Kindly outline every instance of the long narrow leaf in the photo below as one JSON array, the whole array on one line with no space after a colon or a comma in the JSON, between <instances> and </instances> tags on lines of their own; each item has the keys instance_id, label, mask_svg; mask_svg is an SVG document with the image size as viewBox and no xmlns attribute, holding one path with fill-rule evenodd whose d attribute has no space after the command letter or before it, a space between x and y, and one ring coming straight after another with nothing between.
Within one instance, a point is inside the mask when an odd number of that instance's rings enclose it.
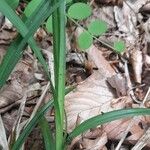
<instances>
[{"instance_id":1,"label":"long narrow leaf","mask_svg":"<svg viewBox=\"0 0 150 150\"><path fill-rule=\"evenodd\" d=\"M47 110L53 106L53 100L51 100L41 108L41 111L40 109L38 113L37 111L37 113L30 122L25 128L18 138L14 145L12 146L12 150L16 150L20 149L20 148L24 142L25 140L29 135L33 129L37 124L39 121L43 116Z\"/></svg>"},{"instance_id":2,"label":"long narrow leaf","mask_svg":"<svg viewBox=\"0 0 150 150\"><path fill-rule=\"evenodd\" d=\"M45 146L45 150L55 150L55 145L52 133L49 125L48 122L45 117L42 117L40 121L39 120L39 124L41 131L41 132L43 136Z\"/></svg>"},{"instance_id":3,"label":"long narrow leaf","mask_svg":"<svg viewBox=\"0 0 150 150\"><path fill-rule=\"evenodd\" d=\"M64 104L65 86L65 57L66 51L65 53L66 47L65 42L66 44L65 37L65 4L64 0L60 0L62 3L58 9L52 14L53 20L53 44L54 60L55 72L54 70L55 78L55 90L54 99L55 117L56 135L56 150L58 150L63 149L64 141L63 137L64 119ZM54 3L57 3L59 0L53 0Z\"/></svg>"},{"instance_id":4,"label":"long narrow leaf","mask_svg":"<svg viewBox=\"0 0 150 150\"><path fill-rule=\"evenodd\" d=\"M150 109L142 108L135 108L133 109L125 109L117 110L105 113L91 118L85 121L75 128L69 135L67 139L67 140L69 143L72 139L86 131L92 128L94 128L98 126L99 125L101 125L115 120L124 118L136 116L141 115L150 115Z\"/></svg>"},{"instance_id":5,"label":"long narrow leaf","mask_svg":"<svg viewBox=\"0 0 150 150\"><path fill-rule=\"evenodd\" d=\"M12 150L16 150L20 149L20 148L25 141L26 139L29 135L33 129L37 124L39 121L49 109L49 108L53 107L53 99L48 102L42 107L41 108L36 114L33 118L24 129L13 146L12 149ZM65 94L67 94L75 88L76 87L71 87L69 89L68 87L65 91Z\"/></svg>"},{"instance_id":6,"label":"long narrow leaf","mask_svg":"<svg viewBox=\"0 0 150 150\"><path fill-rule=\"evenodd\" d=\"M12 70L16 64L19 60L22 55L23 49L25 45L28 40L29 36L33 34L30 31L30 34L28 34L24 40L23 40L21 36L18 36L16 40L12 43L3 59L2 63L0 67L0 87L2 87ZM29 26L31 31L31 29L33 28L33 26L31 27L31 23L33 20L33 25L35 24L36 24L37 27L37 22L35 22L35 18L37 21L38 15L36 18L35 16L39 11L40 9L43 14L43 10L42 11L41 9L42 9L45 4L44 0L35 12L26 22L26 26ZM17 16L17 19L18 17L15 13L13 14ZM34 26L34 27L34 28L36 27ZM20 18L19 19L20 21Z\"/></svg>"},{"instance_id":7,"label":"long narrow leaf","mask_svg":"<svg viewBox=\"0 0 150 150\"><path fill-rule=\"evenodd\" d=\"M36 43L32 37L28 40L28 39L36 30L43 21L57 8L58 8L61 3L61 2L58 3L51 7L49 1L45 1L45 7L41 7L41 9L39 9L39 12L37 12L38 10L37 8L34 16L34 20L33 18L32 20L33 16L32 14L31 18L27 21L26 25L29 26L31 23L31 26L29 30L21 20L6 3L2 0L0 3L0 10L3 14L9 18L12 23L16 26L19 31L21 31L22 36L25 37L26 35L26 38L20 42L21 41L21 37L16 40L16 41L8 51L10 53L7 53L3 63L1 64L0 71L0 87L2 87L7 79L12 70L16 64L19 60L21 56L23 51L22 50L24 47L27 41L29 41L28 42L30 46L33 50L36 56L39 60L42 65L44 66L44 70L45 70L50 80L50 77L48 69L45 61L41 53L41 50L37 47ZM7 8L11 10L10 11L5 9ZM14 52L14 47L16 51L15 54ZM9 16L10 13L13 15ZM19 22L21 25L18 26ZM18 49L16 50L16 49L18 45ZM18 44L18 43L20 43L19 47ZM4 6L6 6L7 7L5 8ZM35 15L35 14L37 14L38 13L38 15ZM12 55L9 54L11 53ZM8 60L10 59L11 61ZM11 63L11 67L10 65ZM7 67L7 71L6 69ZM12 68L9 68L10 67Z\"/></svg>"}]
</instances>

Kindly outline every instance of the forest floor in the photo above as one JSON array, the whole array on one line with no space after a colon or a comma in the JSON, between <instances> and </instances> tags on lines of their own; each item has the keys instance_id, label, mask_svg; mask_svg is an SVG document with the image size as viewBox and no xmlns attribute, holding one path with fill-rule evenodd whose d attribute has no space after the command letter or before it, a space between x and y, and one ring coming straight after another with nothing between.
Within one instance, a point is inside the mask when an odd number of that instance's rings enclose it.
<instances>
[{"instance_id":1,"label":"forest floor","mask_svg":"<svg viewBox=\"0 0 150 150\"><path fill-rule=\"evenodd\" d=\"M66 86L73 85L77 85L77 88L66 96L65 101L65 107L68 124L67 129L68 132L72 131L74 127L91 117L110 111L125 108L131 108L150 107L150 2L147 0L139 1L141 0L125 0L91 0L90 4L92 8L92 15L84 21L78 22L79 26L71 21L68 21L66 28L66 35L67 39L66 43L67 47L66 56ZM24 98L26 102L22 119L22 125L29 118L40 97L42 94L43 103L47 102L52 96L51 92L46 88L49 83L41 65L38 62L29 46L28 46L24 52L23 56L11 74L5 85L0 92L0 110L7 137L10 136L18 114L18 109ZM139 150L145 146L145 150L150 150L150 116L140 116L131 118L123 119L105 124L89 131L84 134L79 138L75 139L68 148L68 150L90 150L118 150ZM94 19L104 20L108 26L108 31L101 36L95 38L92 45L85 52L78 47L76 40L81 32L80 26L84 26ZM41 48L45 59L46 59L53 78L54 74L53 60L52 39L52 34L47 32L44 26L41 26L34 36L38 44ZM0 64L8 48L8 47L17 34L16 30L10 22L1 13L0 20ZM28 150L32 149L39 150L43 149L42 139L38 127L36 127L28 139L25 145L25 149ZM125 44L125 50L120 53L118 53L106 45L112 45L117 40L122 40ZM52 110L46 113L46 117L51 126L54 127L54 111ZM26 4L21 1L16 11L19 14Z\"/></svg>"}]
</instances>

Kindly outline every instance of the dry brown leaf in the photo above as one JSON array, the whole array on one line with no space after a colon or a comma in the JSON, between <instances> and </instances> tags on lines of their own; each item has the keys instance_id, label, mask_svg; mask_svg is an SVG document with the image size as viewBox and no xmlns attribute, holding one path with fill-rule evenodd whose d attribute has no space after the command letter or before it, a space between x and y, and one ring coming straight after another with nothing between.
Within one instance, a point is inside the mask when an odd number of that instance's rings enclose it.
<instances>
[{"instance_id":1,"label":"dry brown leaf","mask_svg":"<svg viewBox=\"0 0 150 150\"><path fill-rule=\"evenodd\" d=\"M75 126L78 116L79 116L81 120L83 121L91 117L101 113L101 111L108 111L110 106L110 101L114 98L113 94L108 87L106 80L107 77L109 77L115 73L108 63L103 57L102 54L96 47L92 46L89 50L88 54L92 61L93 59L95 64L99 69L99 71L96 71L88 78L82 83L78 86L75 92L72 92L66 96L65 106L67 114L68 124L68 131L71 131Z\"/></svg>"},{"instance_id":2,"label":"dry brown leaf","mask_svg":"<svg viewBox=\"0 0 150 150\"><path fill-rule=\"evenodd\" d=\"M148 55L146 55L146 60L145 61L147 65L150 65L150 56Z\"/></svg>"},{"instance_id":3,"label":"dry brown leaf","mask_svg":"<svg viewBox=\"0 0 150 150\"><path fill-rule=\"evenodd\" d=\"M4 15L0 12L0 30L1 28L1 27L3 23L4 19Z\"/></svg>"},{"instance_id":4,"label":"dry brown leaf","mask_svg":"<svg viewBox=\"0 0 150 150\"><path fill-rule=\"evenodd\" d=\"M5 56L6 51L4 46L0 46L0 64L1 64L4 54Z\"/></svg>"},{"instance_id":5,"label":"dry brown leaf","mask_svg":"<svg viewBox=\"0 0 150 150\"><path fill-rule=\"evenodd\" d=\"M105 5L115 5L122 6L123 4L123 0L96 0L94 1L98 4Z\"/></svg>"},{"instance_id":6,"label":"dry brown leaf","mask_svg":"<svg viewBox=\"0 0 150 150\"><path fill-rule=\"evenodd\" d=\"M125 77L124 77L120 74L116 74L118 75L115 75L111 77L107 78L108 83L116 90L117 94L118 97L127 95L127 85Z\"/></svg>"},{"instance_id":7,"label":"dry brown leaf","mask_svg":"<svg viewBox=\"0 0 150 150\"><path fill-rule=\"evenodd\" d=\"M9 83L3 87L1 91L0 92L0 108L4 109L4 107L8 106L8 107L12 104L18 101L19 100L21 100L23 96L23 92L24 88L30 84L31 84L32 81L34 77L32 65L33 62L27 59L21 61L17 64L9 78Z\"/></svg>"},{"instance_id":8,"label":"dry brown leaf","mask_svg":"<svg viewBox=\"0 0 150 150\"><path fill-rule=\"evenodd\" d=\"M22 85L20 83L19 84L17 80L13 80L13 82L9 85L8 85L1 90L0 95L0 108L3 108L15 102L16 101L20 100L23 96L22 94L23 90Z\"/></svg>"},{"instance_id":9,"label":"dry brown leaf","mask_svg":"<svg viewBox=\"0 0 150 150\"><path fill-rule=\"evenodd\" d=\"M109 88L108 84L106 83L106 79L110 77L115 74L115 73L111 67L102 55L102 54L96 47L92 46L88 51L88 55L91 60L95 63L99 70L94 72L91 76L87 78L84 82L80 83L76 90L70 93L66 96L65 106L67 115L68 125L68 132L72 131L75 126L88 119L92 117L93 116L113 110L125 108L132 107L132 101L128 96L122 97L115 99L112 92ZM102 126L101 128L101 132L103 132L107 133L107 138L115 140L118 140L122 138L131 120L131 118L127 118L111 122ZM140 126L142 122L146 127L149 122L149 119L138 118L137 120L133 122L133 126L130 130L131 136L129 136L126 140L131 142L131 140L135 142L141 137L145 130L145 129ZM94 131L90 131L90 135L88 131L82 138L86 137L87 135L89 136L93 134L98 138L98 134L96 135L95 135ZM84 142L91 143L86 140L82 143L84 146ZM98 141L100 142L98 139L97 141L91 141L93 142L97 142L95 143L96 145ZM93 147L96 146L93 143ZM102 134L100 133L99 133L100 136Z\"/></svg>"},{"instance_id":10,"label":"dry brown leaf","mask_svg":"<svg viewBox=\"0 0 150 150\"><path fill-rule=\"evenodd\" d=\"M3 121L1 117L1 114L0 117L0 149L4 150L8 150L9 149L8 146L7 138L4 126Z\"/></svg>"},{"instance_id":11,"label":"dry brown leaf","mask_svg":"<svg viewBox=\"0 0 150 150\"><path fill-rule=\"evenodd\" d=\"M133 50L131 54L131 61L133 68L135 77L135 81L138 83L141 83L141 79L142 69L143 63L142 52L136 49L137 50Z\"/></svg>"},{"instance_id":12,"label":"dry brown leaf","mask_svg":"<svg viewBox=\"0 0 150 150\"><path fill-rule=\"evenodd\" d=\"M133 150L140 150L148 144L150 147L150 127L146 132L139 140L136 144L132 149Z\"/></svg>"},{"instance_id":13,"label":"dry brown leaf","mask_svg":"<svg viewBox=\"0 0 150 150\"><path fill-rule=\"evenodd\" d=\"M87 149L98 150L104 149L103 148L107 142L107 134L105 133L104 132L101 136L93 140L91 139L83 138L83 142L84 144L83 145L84 149L89 150Z\"/></svg>"}]
</instances>

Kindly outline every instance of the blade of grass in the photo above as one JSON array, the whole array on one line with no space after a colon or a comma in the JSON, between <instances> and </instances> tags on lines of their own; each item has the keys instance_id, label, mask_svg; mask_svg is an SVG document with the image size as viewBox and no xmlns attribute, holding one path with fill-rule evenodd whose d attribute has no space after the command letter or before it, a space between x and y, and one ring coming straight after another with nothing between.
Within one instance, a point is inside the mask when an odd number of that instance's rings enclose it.
<instances>
[{"instance_id":1,"label":"blade of grass","mask_svg":"<svg viewBox=\"0 0 150 150\"><path fill-rule=\"evenodd\" d=\"M28 42L30 46L33 50L36 56L39 60L40 62L43 66L45 71L50 79L50 75L45 61L41 53L41 51L36 44L35 40L32 37L28 40L29 37L34 34L34 33L41 23L42 22L57 8L59 7L60 3L60 2L54 5L53 7L51 6L50 5L49 1L42 1L42 3L45 3L44 6L39 6L41 9L38 8L30 18L26 21L26 26L25 26L25 25L22 21L4 1L0 2L0 8L1 12L10 19L10 20L17 28L21 27L21 32L22 36L26 36L24 40L23 39L21 43L21 36L17 38L15 42L12 44L4 58L0 68L0 88L3 86L9 75L13 69L16 64L19 60L22 54L23 50L22 50L26 44L27 40ZM6 8L11 10L9 13L9 11L5 13ZM11 13L14 17L10 16L7 16ZM28 30L27 26L31 26L30 25L32 26ZM18 26L18 24L19 22L22 25ZM7 6L5 9L4 10L4 6ZM4 5L3 7L2 5L3 3ZM17 47L17 51L16 49ZM15 18L15 21L14 19ZM18 23L17 22L18 20Z\"/></svg>"},{"instance_id":2,"label":"blade of grass","mask_svg":"<svg viewBox=\"0 0 150 150\"><path fill-rule=\"evenodd\" d=\"M41 131L41 132L43 136L45 146L45 150L55 150L55 146L53 137L52 133L50 129L50 127L48 123L48 122L45 117L42 117L40 121L39 120L39 124Z\"/></svg>"},{"instance_id":3,"label":"blade of grass","mask_svg":"<svg viewBox=\"0 0 150 150\"><path fill-rule=\"evenodd\" d=\"M22 145L25 141L25 140L29 135L34 128L37 124L41 118L42 118L46 111L50 108L52 108L53 104L53 100L50 100L49 102L42 107L41 108L36 114L30 122L24 129L23 131L18 138L15 143L12 147L12 150L16 150L20 149Z\"/></svg>"},{"instance_id":4,"label":"blade of grass","mask_svg":"<svg viewBox=\"0 0 150 150\"><path fill-rule=\"evenodd\" d=\"M2 63L0 67L0 87L2 87L8 77L15 65L19 60L22 54L24 46L25 46L27 40L28 40L27 36L26 39L23 43L23 40L21 36L19 35L16 40L12 43L3 59ZM26 24L26 26L31 26L31 25L32 20L34 25L36 22L34 20L35 16L39 11L45 4L45 2L43 1L33 15L25 22ZM14 15L16 15L15 12ZM18 54L18 58L17 56Z\"/></svg>"},{"instance_id":5,"label":"blade of grass","mask_svg":"<svg viewBox=\"0 0 150 150\"><path fill-rule=\"evenodd\" d=\"M51 100L41 107L40 109L35 115L32 119L24 129L13 146L12 149L12 150L16 150L20 149L20 148L25 141L26 139L37 124L39 121L49 109L50 108L54 107L53 106L53 101L54 103L53 99ZM65 94L67 94L75 88L76 87L69 87L71 88L67 88L65 91Z\"/></svg>"},{"instance_id":6,"label":"blade of grass","mask_svg":"<svg viewBox=\"0 0 150 150\"><path fill-rule=\"evenodd\" d=\"M54 64L55 72L54 70L55 76L55 90L54 99L55 117L56 136L56 140L55 146L56 144L56 150L60 150L63 149L64 143L63 135L64 121L64 105L65 87L65 51L66 47L65 42L66 44L65 37L65 4L64 0L60 0L62 4L60 6L52 15L53 23L53 46L54 60ZM57 3L59 0L56 0L54 0L53 3Z\"/></svg>"},{"instance_id":7,"label":"blade of grass","mask_svg":"<svg viewBox=\"0 0 150 150\"><path fill-rule=\"evenodd\" d=\"M141 115L150 115L150 109L142 108L135 108L131 109L125 109L117 110L105 113L91 118L85 121L78 126L71 132L67 138L68 143L69 142L73 140L72 139L86 131L92 128L94 128L98 126L99 125L100 125L116 120L124 118L136 116Z\"/></svg>"}]
</instances>

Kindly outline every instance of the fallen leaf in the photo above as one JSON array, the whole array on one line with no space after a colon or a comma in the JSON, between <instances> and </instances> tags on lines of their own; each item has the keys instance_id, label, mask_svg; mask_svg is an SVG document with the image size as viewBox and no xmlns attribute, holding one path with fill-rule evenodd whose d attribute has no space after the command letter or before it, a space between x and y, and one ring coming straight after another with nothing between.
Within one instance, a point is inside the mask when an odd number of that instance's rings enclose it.
<instances>
[{"instance_id":1,"label":"fallen leaf","mask_svg":"<svg viewBox=\"0 0 150 150\"><path fill-rule=\"evenodd\" d=\"M137 83L141 83L141 79L142 69L143 63L142 52L136 49L137 50L133 50L131 53L131 61L133 68L134 72L135 80Z\"/></svg>"},{"instance_id":2,"label":"fallen leaf","mask_svg":"<svg viewBox=\"0 0 150 150\"><path fill-rule=\"evenodd\" d=\"M0 114L0 134L1 132L0 137L0 149L4 150L2 149L7 150L9 149L8 146L7 138L5 130L1 116Z\"/></svg>"},{"instance_id":3,"label":"fallen leaf","mask_svg":"<svg viewBox=\"0 0 150 150\"><path fill-rule=\"evenodd\" d=\"M91 117L99 114L103 111L104 112L109 110L110 108L110 103L114 96L109 87L106 81L106 78L109 77L115 73L108 63L104 58L101 52L95 47L93 46L89 49L88 54L92 61L93 59L95 64L98 68L98 71L96 71L88 78L80 84L74 92L72 92L66 96L65 105L66 110L67 114L68 124L68 131L70 132L75 126L78 116L82 119L82 121L86 120Z\"/></svg>"}]
</instances>

